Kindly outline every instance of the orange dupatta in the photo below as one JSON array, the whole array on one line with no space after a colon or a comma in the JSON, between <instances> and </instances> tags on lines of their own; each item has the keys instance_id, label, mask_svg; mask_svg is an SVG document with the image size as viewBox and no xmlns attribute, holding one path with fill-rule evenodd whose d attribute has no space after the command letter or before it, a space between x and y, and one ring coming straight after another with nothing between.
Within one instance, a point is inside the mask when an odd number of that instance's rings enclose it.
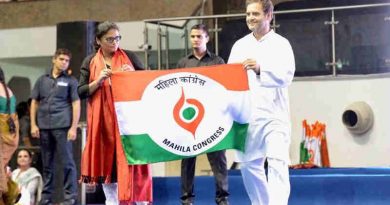
<instances>
[{"instance_id":1,"label":"orange dupatta","mask_svg":"<svg viewBox=\"0 0 390 205\"><path fill-rule=\"evenodd\" d=\"M105 183L110 183L112 173L112 169L115 151L116 151L118 186L118 197L122 205L137 201L152 201L152 181L150 165L128 165L122 145L118 127L116 117L111 88L109 80L105 80L101 87L89 98L87 108L87 124L88 128L87 133L87 142L82 156L81 177L83 182L92 183L104 182ZM91 59L90 66L90 76L89 83L98 78L101 70L105 68L103 55L100 48L95 56ZM124 64L133 65L123 50L118 49L112 58L112 63L111 68L116 72Z\"/></svg>"}]
</instances>

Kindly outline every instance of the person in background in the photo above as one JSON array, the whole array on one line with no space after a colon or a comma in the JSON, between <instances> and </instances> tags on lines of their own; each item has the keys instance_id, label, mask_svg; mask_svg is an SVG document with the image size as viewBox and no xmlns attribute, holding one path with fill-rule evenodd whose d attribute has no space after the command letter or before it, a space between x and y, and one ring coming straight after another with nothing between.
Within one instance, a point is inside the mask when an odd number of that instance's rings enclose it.
<instances>
[{"instance_id":1,"label":"person in background","mask_svg":"<svg viewBox=\"0 0 390 205\"><path fill-rule=\"evenodd\" d=\"M20 137L19 142L19 146L31 147L34 146L39 146L39 139L31 137L31 133L30 116L30 112L31 98L29 98L27 102L23 101L19 103L18 104L16 108L18 114L20 127L19 134Z\"/></svg>"},{"instance_id":2,"label":"person in background","mask_svg":"<svg viewBox=\"0 0 390 205\"><path fill-rule=\"evenodd\" d=\"M106 21L97 25L95 44L96 53L86 57L81 66L78 92L81 98L88 98L87 111L87 142L82 155L81 174L81 181L88 183L102 183L107 205L116 205L120 203L125 203L148 204L152 202L152 178L150 165L128 165L120 139L112 97L110 76L116 71L132 72L143 69L143 65L135 53L119 48L119 44L121 39L119 28L115 23Z\"/></svg>"},{"instance_id":3,"label":"person in background","mask_svg":"<svg viewBox=\"0 0 390 205\"><path fill-rule=\"evenodd\" d=\"M54 159L56 152L59 157L59 161L63 164L64 176L64 205L76 205L78 196L77 187L77 172L73 156L73 142L77 136L77 129L80 113L80 100L77 91L78 82L74 77L67 75L66 71L69 65L71 57L70 51L60 47L56 51L52 59L52 67L50 72L39 77L34 86L31 96L32 100L30 109L31 133L32 137L40 139L40 143L43 167L43 173L44 185L42 193L41 205L51 205L54 189L54 176L55 178L54 168L55 164Z\"/></svg>"},{"instance_id":4,"label":"person in background","mask_svg":"<svg viewBox=\"0 0 390 205\"><path fill-rule=\"evenodd\" d=\"M13 154L17 148L19 139L19 123L17 115L15 110L16 104L16 99L13 93L10 88L6 85L4 72L0 66L0 133L0 205L8 203L12 203L15 201L19 191L9 183L10 177L10 172L6 170L8 170L7 166Z\"/></svg>"},{"instance_id":5,"label":"person in background","mask_svg":"<svg viewBox=\"0 0 390 205\"><path fill-rule=\"evenodd\" d=\"M26 149L19 149L17 156L17 162L18 168L12 172L12 179L18 184L22 194L20 199L16 205L36 205L39 203L43 186L43 182L42 177L38 170L31 166L33 157L32 153Z\"/></svg>"},{"instance_id":6,"label":"person in background","mask_svg":"<svg viewBox=\"0 0 390 205\"><path fill-rule=\"evenodd\" d=\"M180 68L184 68L206 66L212 65L225 64L222 58L208 51L207 44L209 40L208 29L204 24L197 24L192 27L190 33L190 39L192 46L192 53L185 57L179 60L177 67ZM229 193L228 192L227 163L225 154L225 150L224 150L207 153L207 155L211 168L215 177L216 185L216 195L215 202L219 205L227 205ZM181 202L184 205L192 205L194 202L194 181L195 171L196 157L192 157L183 159L181 165L181 193L182 191Z\"/></svg>"},{"instance_id":7,"label":"person in background","mask_svg":"<svg viewBox=\"0 0 390 205\"><path fill-rule=\"evenodd\" d=\"M250 81L250 90L253 102L253 108L251 120L249 124L245 153L237 152L238 161L241 162L241 172L246 190L253 205L287 205L290 192L289 172L288 167L289 162L290 126L288 87L291 83L295 72L295 62L292 48L288 40L274 32L269 26L273 16L273 5L271 0L246 0L246 18L247 26L252 32L235 42L232 48L228 63L242 63L245 69L247 69ZM267 177L266 177L264 165L266 160L268 164Z\"/></svg>"}]
</instances>

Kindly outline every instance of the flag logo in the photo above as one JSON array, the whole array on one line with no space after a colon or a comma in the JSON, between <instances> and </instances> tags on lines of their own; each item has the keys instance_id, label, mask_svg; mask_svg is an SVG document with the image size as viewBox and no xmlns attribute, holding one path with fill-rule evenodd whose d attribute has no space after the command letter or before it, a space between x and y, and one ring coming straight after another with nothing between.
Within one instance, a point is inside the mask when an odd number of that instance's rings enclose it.
<instances>
[{"instance_id":1,"label":"flag logo","mask_svg":"<svg viewBox=\"0 0 390 205\"><path fill-rule=\"evenodd\" d=\"M222 140L227 133L223 131L230 129L233 123L231 118L224 116L224 110L221 110L221 104L224 109L228 109L227 100L227 91L221 84L206 76L200 74L187 72L181 72L177 73L171 73L157 77L146 88L142 100L143 104L147 106L146 110L154 110L153 119L148 119L155 124L160 124L164 126L164 131L160 126L151 127L147 132L151 139L162 148L177 155L188 156L199 154L214 146ZM156 102L162 106L156 106ZM222 119L217 121L214 119Z\"/></svg>"},{"instance_id":2,"label":"flag logo","mask_svg":"<svg viewBox=\"0 0 390 205\"><path fill-rule=\"evenodd\" d=\"M196 130L204 115L204 108L202 104L198 100L194 99L185 99L184 90L182 87L182 94L179 100L176 104L173 112L174 118L178 125L190 132L191 132L195 139L195 134Z\"/></svg>"}]
</instances>

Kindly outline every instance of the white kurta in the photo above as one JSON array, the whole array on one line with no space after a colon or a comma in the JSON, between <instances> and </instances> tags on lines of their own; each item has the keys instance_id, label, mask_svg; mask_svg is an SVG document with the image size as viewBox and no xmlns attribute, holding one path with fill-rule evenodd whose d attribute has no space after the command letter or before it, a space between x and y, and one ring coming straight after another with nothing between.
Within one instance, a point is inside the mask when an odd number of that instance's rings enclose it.
<instances>
[{"instance_id":1,"label":"white kurta","mask_svg":"<svg viewBox=\"0 0 390 205\"><path fill-rule=\"evenodd\" d=\"M293 52L290 44L288 40L271 30L259 40L254 37L253 32L240 39L233 45L228 63L241 63L247 59L255 59L260 66L260 75L256 75L252 70L248 71L253 110L248 132L248 136L245 149L245 153L237 152L237 159L241 162L251 161L258 158L269 157L278 159L289 162L290 128L289 102L288 93L288 86L291 84L295 70L295 64Z\"/></svg>"}]
</instances>

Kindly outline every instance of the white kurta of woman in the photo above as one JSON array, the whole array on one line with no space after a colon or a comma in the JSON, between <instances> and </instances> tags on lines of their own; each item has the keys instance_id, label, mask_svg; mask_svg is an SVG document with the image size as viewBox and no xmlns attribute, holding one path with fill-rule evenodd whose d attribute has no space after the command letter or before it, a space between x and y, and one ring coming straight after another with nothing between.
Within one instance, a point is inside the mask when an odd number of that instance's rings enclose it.
<instances>
[{"instance_id":1,"label":"white kurta of woman","mask_svg":"<svg viewBox=\"0 0 390 205\"><path fill-rule=\"evenodd\" d=\"M254 36L252 32L235 43L232 48L228 63L240 63L247 59L254 59L260 66L260 75L256 75L253 70L248 70L248 74L250 86L250 91L252 99L252 115L249 127L247 140L245 149L245 153L237 152L237 157L238 161L243 162L266 157L274 158L289 162L290 129L290 124L288 88L292 81L295 70L295 63L292 49L288 40L271 30L258 41ZM271 138L266 137L273 132L280 132L276 135Z\"/></svg>"}]
</instances>

